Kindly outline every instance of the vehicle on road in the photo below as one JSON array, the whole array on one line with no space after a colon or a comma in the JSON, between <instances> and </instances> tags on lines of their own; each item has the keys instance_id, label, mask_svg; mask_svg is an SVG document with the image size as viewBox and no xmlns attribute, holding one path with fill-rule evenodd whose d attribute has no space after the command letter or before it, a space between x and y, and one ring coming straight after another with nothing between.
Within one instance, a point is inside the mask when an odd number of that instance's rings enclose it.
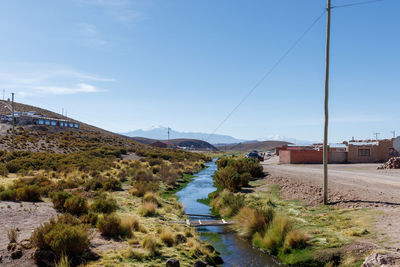
<instances>
[{"instance_id":1,"label":"vehicle on road","mask_svg":"<svg viewBox=\"0 0 400 267\"><path fill-rule=\"evenodd\" d=\"M251 152L247 154L246 153L246 158L254 158L259 160L260 161L264 161L264 156L259 153L260 152L254 151L252 152Z\"/></svg>"}]
</instances>

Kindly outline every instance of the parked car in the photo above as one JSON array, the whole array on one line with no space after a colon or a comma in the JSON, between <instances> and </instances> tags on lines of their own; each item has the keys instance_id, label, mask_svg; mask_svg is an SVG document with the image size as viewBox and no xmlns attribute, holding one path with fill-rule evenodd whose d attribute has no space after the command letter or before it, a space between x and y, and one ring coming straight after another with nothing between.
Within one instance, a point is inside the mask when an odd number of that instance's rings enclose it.
<instances>
[{"instance_id":1,"label":"parked car","mask_svg":"<svg viewBox=\"0 0 400 267\"><path fill-rule=\"evenodd\" d=\"M246 153L246 158L254 158L259 160L260 161L264 161L264 157L257 152L251 152L247 154Z\"/></svg>"}]
</instances>

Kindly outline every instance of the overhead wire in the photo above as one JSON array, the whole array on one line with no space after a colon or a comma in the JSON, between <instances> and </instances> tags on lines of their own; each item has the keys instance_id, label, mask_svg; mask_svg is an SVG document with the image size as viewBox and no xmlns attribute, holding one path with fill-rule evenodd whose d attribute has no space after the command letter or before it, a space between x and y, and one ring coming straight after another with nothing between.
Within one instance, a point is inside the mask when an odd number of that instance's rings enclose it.
<instances>
[{"instance_id":1,"label":"overhead wire","mask_svg":"<svg viewBox=\"0 0 400 267\"><path fill-rule=\"evenodd\" d=\"M209 135L206 140L207 142L220 128L232 115L248 98L265 80L282 62L292 51L300 42L311 30L324 15L327 11L325 9L306 29L292 44L282 55L275 63L255 84L249 91L240 101L227 115Z\"/></svg>"},{"instance_id":2,"label":"overhead wire","mask_svg":"<svg viewBox=\"0 0 400 267\"><path fill-rule=\"evenodd\" d=\"M383 0L371 0L369 1L364 1L352 3L340 5L335 6L334 4L331 8L333 9L336 8L353 7L352 6L364 5L385 1Z\"/></svg>"}]
</instances>

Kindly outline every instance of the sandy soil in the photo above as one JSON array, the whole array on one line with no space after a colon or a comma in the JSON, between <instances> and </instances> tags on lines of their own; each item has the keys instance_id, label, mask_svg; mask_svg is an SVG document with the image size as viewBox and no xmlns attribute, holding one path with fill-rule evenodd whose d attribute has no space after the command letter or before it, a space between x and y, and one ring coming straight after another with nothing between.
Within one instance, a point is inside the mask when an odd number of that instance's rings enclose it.
<instances>
[{"instance_id":1,"label":"sandy soil","mask_svg":"<svg viewBox=\"0 0 400 267\"><path fill-rule=\"evenodd\" d=\"M356 207L368 207L377 211L374 223L377 232L376 241L388 249L395 251L400 250L400 203L400 170L377 170L378 164L329 164L329 200L332 205L349 208ZM318 164L302 165L279 165L276 156L263 162L264 170L267 174L265 179L267 184L279 184L281 188L281 194L283 198L290 199L298 199L310 205L318 205L322 203L323 197L322 191L323 179L323 166ZM255 189L257 190L266 190L266 185Z\"/></svg>"}]
</instances>

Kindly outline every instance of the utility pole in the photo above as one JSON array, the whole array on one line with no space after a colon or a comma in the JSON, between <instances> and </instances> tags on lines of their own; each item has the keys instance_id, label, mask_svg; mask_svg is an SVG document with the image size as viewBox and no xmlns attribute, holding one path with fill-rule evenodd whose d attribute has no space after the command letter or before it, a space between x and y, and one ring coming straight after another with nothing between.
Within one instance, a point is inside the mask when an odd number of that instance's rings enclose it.
<instances>
[{"instance_id":1,"label":"utility pole","mask_svg":"<svg viewBox=\"0 0 400 267\"><path fill-rule=\"evenodd\" d=\"M62 108L62 116L64 116L64 108Z\"/></svg>"},{"instance_id":2,"label":"utility pole","mask_svg":"<svg viewBox=\"0 0 400 267\"><path fill-rule=\"evenodd\" d=\"M170 132L171 128L169 126L168 128L168 139L167 148L169 148L170 138Z\"/></svg>"},{"instance_id":3,"label":"utility pole","mask_svg":"<svg viewBox=\"0 0 400 267\"><path fill-rule=\"evenodd\" d=\"M325 87L325 97L324 104L325 118L324 131L323 154L324 175L323 188L323 199L324 205L328 205L328 129L329 111L328 107L329 101L329 75L330 53L330 37L331 15L331 0L328 0L327 13L327 25L326 48L326 64Z\"/></svg>"},{"instance_id":4,"label":"utility pole","mask_svg":"<svg viewBox=\"0 0 400 267\"><path fill-rule=\"evenodd\" d=\"M14 151L15 145L15 116L14 112L15 114L14 99L14 93L12 93L12 151Z\"/></svg>"},{"instance_id":5,"label":"utility pole","mask_svg":"<svg viewBox=\"0 0 400 267\"><path fill-rule=\"evenodd\" d=\"M393 134L393 138L396 138L396 131L394 130L390 132Z\"/></svg>"},{"instance_id":6,"label":"utility pole","mask_svg":"<svg viewBox=\"0 0 400 267\"><path fill-rule=\"evenodd\" d=\"M374 133L376 140L377 142L378 140L378 135L381 133Z\"/></svg>"},{"instance_id":7,"label":"utility pole","mask_svg":"<svg viewBox=\"0 0 400 267\"><path fill-rule=\"evenodd\" d=\"M5 89L3 89L3 102L5 99Z\"/></svg>"}]
</instances>

